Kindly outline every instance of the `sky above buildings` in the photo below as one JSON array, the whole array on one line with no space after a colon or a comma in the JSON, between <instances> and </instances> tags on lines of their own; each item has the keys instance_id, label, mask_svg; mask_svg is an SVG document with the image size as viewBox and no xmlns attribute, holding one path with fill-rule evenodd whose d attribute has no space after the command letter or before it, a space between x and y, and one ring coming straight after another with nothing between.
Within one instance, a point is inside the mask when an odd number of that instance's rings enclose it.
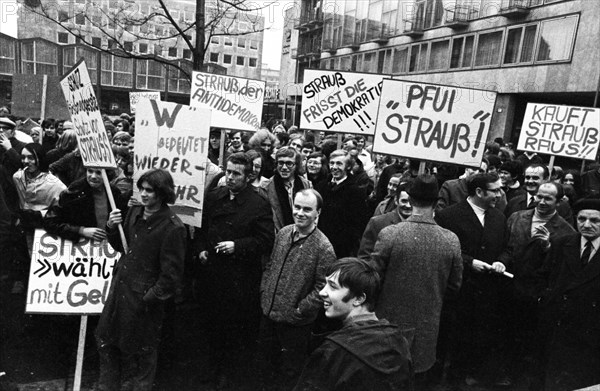
<instances>
[{"instance_id":1,"label":"sky above buildings","mask_svg":"<svg viewBox=\"0 0 600 391\"><path fill-rule=\"evenodd\" d=\"M265 26L263 52L263 57L262 62L272 69L280 69L281 50L282 34L285 10L294 6L294 0L249 0L247 4L255 4L262 9L255 11L259 13L265 18ZM0 0L0 33L6 34L17 38L17 0Z\"/></svg>"}]
</instances>

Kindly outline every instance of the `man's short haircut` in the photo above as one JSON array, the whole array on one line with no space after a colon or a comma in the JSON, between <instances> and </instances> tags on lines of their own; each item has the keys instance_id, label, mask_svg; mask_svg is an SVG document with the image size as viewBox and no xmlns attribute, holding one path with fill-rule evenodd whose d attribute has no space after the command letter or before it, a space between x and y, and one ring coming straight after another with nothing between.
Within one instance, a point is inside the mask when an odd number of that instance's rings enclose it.
<instances>
[{"instance_id":1,"label":"man's short haircut","mask_svg":"<svg viewBox=\"0 0 600 391\"><path fill-rule=\"evenodd\" d=\"M564 188L562 184L552 181L545 181L540 184L540 188L543 185L553 185L556 189L556 197L557 201L560 201L564 196L565 195ZM538 189L539 191L539 186Z\"/></svg>"},{"instance_id":2,"label":"man's short haircut","mask_svg":"<svg viewBox=\"0 0 600 391\"><path fill-rule=\"evenodd\" d=\"M163 169L155 169L155 168L147 171L141 175L137 182L138 189L141 189L143 183L146 182L152 187L163 205L175 203L176 197L173 178L169 172Z\"/></svg>"},{"instance_id":3,"label":"man's short haircut","mask_svg":"<svg viewBox=\"0 0 600 391\"><path fill-rule=\"evenodd\" d=\"M512 178L516 178L520 175L522 171L520 162L515 160L511 160L504 162L500 167L499 171L504 171L509 172Z\"/></svg>"},{"instance_id":4,"label":"man's short haircut","mask_svg":"<svg viewBox=\"0 0 600 391\"><path fill-rule=\"evenodd\" d=\"M294 196L295 199L296 195L301 194L305 196L307 196L311 194L314 195L317 201L317 210L321 210L322 208L323 203L323 199L319 192L316 190L311 188L307 188L305 189L299 190Z\"/></svg>"},{"instance_id":5,"label":"man's short haircut","mask_svg":"<svg viewBox=\"0 0 600 391\"><path fill-rule=\"evenodd\" d=\"M342 299L346 303L354 297L360 297L364 295L365 299L364 304L370 312L374 311L381 289L381 279L379 274L373 266L364 260L352 257L348 257L340 259L329 267L325 275L329 276L339 271L338 279L339 285L346 288L350 291L348 295Z\"/></svg>"},{"instance_id":6,"label":"man's short haircut","mask_svg":"<svg viewBox=\"0 0 600 391\"><path fill-rule=\"evenodd\" d=\"M301 168L302 162L302 155L298 150L293 147L286 146L277 150L275 157L275 164L277 164L278 159L282 157L288 157L294 159L295 167L296 171Z\"/></svg>"},{"instance_id":7,"label":"man's short haircut","mask_svg":"<svg viewBox=\"0 0 600 391\"><path fill-rule=\"evenodd\" d=\"M480 188L487 191L487 186L489 183L493 183L499 180L498 174L494 173L479 173L472 176L468 179L467 185L468 195L471 196L476 196L476 189Z\"/></svg>"},{"instance_id":8,"label":"man's short haircut","mask_svg":"<svg viewBox=\"0 0 600 391\"><path fill-rule=\"evenodd\" d=\"M312 151L316 150L313 142L305 142L302 147L302 149L310 149Z\"/></svg>"},{"instance_id":9,"label":"man's short haircut","mask_svg":"<svg viewBox=\"0 0 600 391\"><path fill-rule=\"evenodd\" d=\"M411 184L411 180L409 180L407 181L401 182L398 186L396 190L396 194L395 197L396 201L398 201L400 197L402 191L407 192Z\"/></svg>"},{"instance_id":10,"label":"man's short haircut","mask_svg":"<svg viewBox=\"0 0 600 391\"><path fill-rule=\"evenodd\" d=\"M232 140L235 135L239 133L241 138L243 139L244 135L244 132L240 130L233 130L229 135L229 139Z\"/></svg>"},{"instance_id":11,"label":"man's short haircut","mask_svg":"<svg viewBox=\"0 0 600 391\"><path fill-rule=\"evenodd\" d=\"M344 159L346 166L346 171L351 171L353 166L353 159L350 153L347 151L343 149L337 149L332 152L329 157L329 161L333 160L335 158L340 157L344 157Z\"/></svg>"},{"instance_id":12,"label":"man's short haircut","mask_svg":"<svg viewBox=\"0 0 600 391\"><path fill-rule=\"evenodd\" d=\"M49 118L42 121L41 126L44 129L46 129L50 127L51 126L55 126L56 128L56 120L51 118Z\"/></svg>"},{"instance_id":13,"label":"man's short haircut","mask_svg":"<svg viewBox=\"0 0 600 391\"><path fill-rule=\"evenodd\" d=\"M536 164L531 164L525 167L523 171L524 174L526 170L532 168L532 169L541 168L543 169L543 175L542 179L544 179L544 180L549 178L549 170L547 166L542 164L540 164L534 163Z\"/></svg>"},{"instance_id":14,"label":"man's short haircut","mask_svg":"<svg viewBox=\"0 0 600 391\"><path fill-rule=\"evenodd\" d=\"M253 161L247 156L245 152L237 152L230 155L227 160L228 164L230 162L233 164L239 164L244 166L244 175L247 176L253 173Z\"/></svg>"}]
</instances>

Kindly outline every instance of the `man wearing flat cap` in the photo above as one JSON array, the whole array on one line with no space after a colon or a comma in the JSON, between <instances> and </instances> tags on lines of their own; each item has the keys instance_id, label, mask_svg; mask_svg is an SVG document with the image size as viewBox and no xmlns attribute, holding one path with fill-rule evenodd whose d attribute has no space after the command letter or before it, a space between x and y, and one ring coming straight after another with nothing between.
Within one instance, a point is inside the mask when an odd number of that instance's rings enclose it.
<instances>
[{"instance_id":1,"label":"man wearing flat cap","mask_svg":"<svg viewBox=\"0 0 600 391\"><path fill-rule=\"evenodd\" d=\"M0 117L0 165L4 166L4 167L11 176L21 167L21 160L20 153L25 144L15 138L15 132L16 124L7 117Z\"/></svg>"},{"instance_id":2,"label":"man wearing flat cap","mask_svg":"<svg viewBox=\"0 0 600 391\"><path fill-rule=\"evenodd\" d=\"M436 177L429 175L419 175L412 181L407 190L413 210L412 215L403 222L384 228L379 235L370 259L383 278L382 292L377 304L378 314L405 330L414 329L414 338L410 348L417 382L425 381L427 371L432 368L436 360L436 346L443 300L446 293L457 292L461 286L463 263L460 250L460 242L454 233L437 225L433 217L433 211L438 199L438 187ZM427 384L422 384L423 389L427 389Z\"/></svg>"},{"instance_id":3,"label":"man wearing flat cap","mask_svg":"<svg viewBox=\"0 0 600 391\"><path fill-rule=\"evenodd\" d=\"M579 389L600 383L600 251L600 199L582 199L574 204L578 232L559 237L551 241L551 249L541 274L547 286L540 300L542 308L541 334L546 338L545 360L546 368L545 387L546 391Z\"/></svg>"}]
</instances>

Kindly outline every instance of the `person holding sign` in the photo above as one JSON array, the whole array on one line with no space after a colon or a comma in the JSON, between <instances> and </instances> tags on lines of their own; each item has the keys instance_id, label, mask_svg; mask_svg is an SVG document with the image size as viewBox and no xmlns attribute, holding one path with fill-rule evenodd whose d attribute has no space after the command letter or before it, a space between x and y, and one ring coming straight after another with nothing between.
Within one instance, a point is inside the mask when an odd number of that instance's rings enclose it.
<instances>
[{"instance_id":1,"label":"person holding sign","mask_svg":"<svg viewBox=\"0 0 600 391\"><path fill-rule=\"evenodd\" d=\"M123 381L132 380L134 390L151 390L156 370L158 345L165 312L165 302L174 295L182 279L186 242L186 231L184 225L167 204L175 202L174 181L166 170L152 169L143 174L138 181L142 205L131 207L124 221L124 229L130 251L125 252L117 228L123 221L121 211L117 209L111 211L106 226L108 239L113 248L123 253L113 273L111 289L99 321L96 336L100 358L100 373L97 390L108 391L119 390ZM127 380L123 365L124 358L133 361L134 374Z\"/></svg>"},{"instance_id":2,"label":"person holding sign","mask_svg":"<svg viewBox=\"0 0 600 391\"><path fill-rule=\"evenodd\" d=\"M45 217L43 223L44 227L48 233L55 234L65 239L76 242L82 237L102 242L106 237L105 228L111 208L103 182L100 168L87 168L86 177L77 180L70 185L67 190L61 193L58 205L51 207ZM110 186L118 209L126 211L128 201L122 197L120 191L116 187Z\"/></svg>"}]
</instances>

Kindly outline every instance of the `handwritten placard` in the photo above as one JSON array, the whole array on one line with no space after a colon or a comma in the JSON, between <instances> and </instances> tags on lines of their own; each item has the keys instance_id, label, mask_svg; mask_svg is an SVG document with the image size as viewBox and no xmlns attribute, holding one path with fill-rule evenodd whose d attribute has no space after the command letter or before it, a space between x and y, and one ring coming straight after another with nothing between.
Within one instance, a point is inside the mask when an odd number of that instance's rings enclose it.
<instances>
[{"instance_id":1,"label":"handwritten placard","mask_svg":"<svg viewBox=\"0 0 600 391\"><path fill-rule=\"evenodd\" d=\"M408 81L384 79L374 139L373 151L379 153L470 166L479 166L484 152L496 98L495 91L488 91Z\"/></svg>"},{"instance_id":2,"label":"handwritten placard","mask_svg":"<svg viewBox=\"0 0 600 391\"><path fill-rule=\"evenodd\" d=\"M50 234L38 228L35 232L27 294L26 313L94 314L101 313L109 292L113 269L120 257L120 253L113 249L107 241L99 241L84 239L78 242L73 242Z\"/></svg>"},{"instance_id":3,"label":"handwritten placard","mask_svg":"<svg viewBox=\"0 0 600 391\"><path fill-rule=\"evenodd\" d=\"M208 142L210 129L211 115L211 110L172 103L145 99L141 99L137 104L136 127L136 140L134 150L134 184L141 175L150 168L161 168L170 172L174 180L177 199L172 209L186 225L201 226L201 221L205 180L208 156ZM135 197L139 199L138 194L134 193Z\"/></svg>"},{"instance_id":4,"label":"handwritten placard","mask_svg":"<svg viewBox=\"0 0 600 391\"><path fill-rule=\"evenodd\" d=\"M137 92L129 92L130 106L130 112L132 113L136 113L135 108L138 101L143 98L157 100L161 100L160 92L158 91L139 91Z\"/></svg>"},{"instance_id":5,"label":"handwritten placard","mask_svg":"<svg viewBox=\"0 0 600 391\"><path fill-rule=\"evenodd\" d=\"M85 62L81 60L59 81L66 101L78 142L78 146L85 167L106 168L116 168L116 163L108 137L102 119L98 104Z\"/></svg>"},{"instance_id":6,"label":"handwritten placard","mask_svg":"<svg viewBox=\"0 0 600 391\"><path fill-rule=\"evenodd\" d=\"M589 160L595 160L598 151L600 122L600 109L587 107L580 107L550 104L528 103L525 114L518 144L518 150Z\"/></svg>"},{"instance_id":7,"label":"handwritten placard","mask_svg":"<svg viewBox=\"0 0 600 391\"><path fill-rule=\"evenodd\" d=\"M384 76L371 74L335 71L311 70L306 69L304 73L304 83L302 93L302 103L300 128L324 131L350 133L356 133L370 135L374 134L375 124L382 84Z\"/></svg>"},{"instance_id":8,"label":"handwritten placard","mask_svg":"<svg viewBox=\"0 0 600 391\"><path fill-rule=\"evenodd\" d=\"M262 112L266 86L265 81L244 78L198 72L193 72L190 100L190 106L208 109L212 110L212 118L210 126L231 129L250 131L256 131L261 127Z\"/></svg>"}]
</instances>

